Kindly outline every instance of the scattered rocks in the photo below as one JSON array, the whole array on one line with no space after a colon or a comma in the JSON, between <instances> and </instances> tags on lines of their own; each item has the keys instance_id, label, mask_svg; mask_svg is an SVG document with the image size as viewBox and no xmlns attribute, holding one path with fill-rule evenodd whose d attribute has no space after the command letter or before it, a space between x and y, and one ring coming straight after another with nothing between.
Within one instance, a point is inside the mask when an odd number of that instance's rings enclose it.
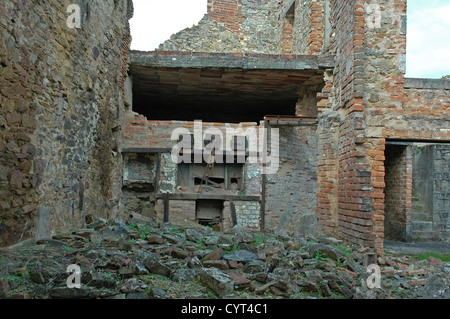
<instances>
[{"instance_id":1,"label":"scattered rocks","mask_svg":"<svg viewBox=\"0 0 450 319\"><path fill-rule=\"evenodd\" d=\"M235 261L240 262L245 262L258 259L258 256L255 254L246 250L238 250L231 254L226 255L223 257L227 260Z\"/></svg>"},{"instance_id":2,"label":"scattered rocks","mask_svg":"<svg viewBox=\"0 0 450 319\"><path fill-rule=\"evenodd\" d=\"M187 282L192 280L197 277L198 273L196 269L177 269L172 275L172 281L177 282Z\"/></svg>"},{"instance_id":3,"label":"scattered rocks","mask_svg":"<svg viewBox=\"0 0 450 319\"><path fill-rule=\"evenodd\" d=\"M56 298L60 299L91 298L120 299L217 298L262 298L362 298L366 299L385 298L449 298L450 264L433 257L418 261L403 255L377 257L376 261L381 268L381 288L369 289L366 281L369 276L367 269L369 249L345 245L342 241L329 237L321 237L317 240L292 237L283 230L273 235L237 228L230 232L215 233L205 228L189 228L184 230L167 224L148 223L132 226L120 220L105 221L92 218L86 228L0 251L0 298ZM71 263L81 267L81 289L68 288L66 282L69 275L65 270Z\"/></svg>"},{"instance_id":4,"label":"scattered rocks","mask_svg":"<svg viewBox=\"0 0 450 319\"><path fill-rule=\"evenodd\" d=\"M153 257L148 257L144 262L144 266L147 268L150 273L164 276L169 277L171 272L170 268L165 265L158 260Z\"/></svg>"}]
</instances>

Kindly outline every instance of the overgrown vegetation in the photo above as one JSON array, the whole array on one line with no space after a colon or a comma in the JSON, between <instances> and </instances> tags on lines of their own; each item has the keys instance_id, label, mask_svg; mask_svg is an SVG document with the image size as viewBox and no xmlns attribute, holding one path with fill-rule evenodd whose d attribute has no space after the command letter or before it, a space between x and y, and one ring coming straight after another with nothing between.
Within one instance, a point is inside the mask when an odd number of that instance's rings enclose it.
<instances>
[{"instance_id":1,"label":"overgrown vegetation","mask_svg":"<svg viewBox=\"0 0 450 319\"><path fill-rule=\"evenodd\" d=\"M450 262L450 253L444 253L430 252L426 252L428 253L423 253L415 255L410 258L420 260L426 260L430 257L433 257L441 260L446 262Z\"/></svg>"}]
</instances>

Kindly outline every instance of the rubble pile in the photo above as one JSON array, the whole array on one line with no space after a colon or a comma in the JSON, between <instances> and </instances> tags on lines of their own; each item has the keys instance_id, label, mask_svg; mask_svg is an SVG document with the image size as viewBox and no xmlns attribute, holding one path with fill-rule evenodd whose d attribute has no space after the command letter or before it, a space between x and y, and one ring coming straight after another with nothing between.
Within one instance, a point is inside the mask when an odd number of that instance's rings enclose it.
<instances>
[{"instance_id":1,"label":"rubble pile","mask_svg":"<svg viewBox=\"0 0 450 319\"><path fill-rule=\"evenodd\" d=\"M368 248L351 246L331 237L309 238L298 238L283 231L271 234L238 227L226 232L215 232L211 228L198 225L178 226L141 219L136 216L128 221L91 219L86 228L78 229L66 234L58 234L49 239L30 240L21 244L0 250L0 298L48 299L53 298L159 299L222 298L271 298L294 299L317 298L351 299L420 298L450 298L450 263L431 257L423 261L406 254L392 254L381 257L370 256ZM79 273L70 272L70 265L79 267ZM368 270L374 264L379 273ZM77 281L79 277L79 286L74 287Z\"/></svg>"}]
</instances>

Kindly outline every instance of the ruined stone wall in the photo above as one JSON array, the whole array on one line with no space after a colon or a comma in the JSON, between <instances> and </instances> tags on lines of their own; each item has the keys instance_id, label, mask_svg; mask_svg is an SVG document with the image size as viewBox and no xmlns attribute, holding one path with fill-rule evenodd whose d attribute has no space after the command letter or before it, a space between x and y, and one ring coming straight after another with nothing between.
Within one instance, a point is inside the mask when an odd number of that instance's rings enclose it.
<instances>
[{"instance_id":1,"label":"ruined stone wall","mask_svg":"<svg viewBox=\"0 0 450 319\"><path fill-rule=\"evenodd\" d=\"M208 12L197 25L174 34L171 38L160 45L158 50L167 51L218 52L235 53L295 54L308 55L322 53L324 46L325 29L324 25L325 15L325 0L315 1L295 1L294 5L295 11L286 16L286 11L293 2L288 0L208 0Z\"/></svg>"},{"instance_id":2,"label":"ruined stone wall","mask_svg":"<svg viewBox=\"0 0 450 319\"><path fill-rule=\"evenodd\" d=\"M208 3L208 12L196 26L181 31L174 35L168 40L159 46L159 50L172 51L215 52L238 53L248 52L257 53L280 54L281 44L282 21L278 20L281 9L280 0L210 0Z\"/></svg>"},{"instance_id":3,"label":"ruined stone wall","mask_svg":"<svg viewBox=\"0 0 450 319\"><path fill-rule=\"evenodd\" d=\"M364 108L362 99L364 88L364 76L362 72L364 64L364 34L365 30L364 15L364 1L352 0L354 1L331 1L331 10L332 32L334 37L331 52L336 56L333 76L327 75L329 81L324 89L318 96L323 99L318 103L320 117L318 130L319 134L318 201L318 217L320 230L333 235L337 234L341 238L358 244L374 247L374 240L372 216L374 196L379 196L371 192L370 168L367 162L364 144L366 142ZM331 211L326 209L332 207Z\"/></svg>"},{"instance_id":4,"label":"ruined stone wall","mask_svg":"<svg viewBox=\"0 0 450 319\"><path fill-rule=\"evenodd\" d=\"M384 223L385 217L385 180L386 174L385 159L386 139L426 139L443 140L448 139L448 118L449 107L447 87L423 87L411 85L409 80L404 78L406 45L406 0L383 0L355 1L331 1L332 46L330 52L336 55L331 92L326 86L318 96L322 100L318 102L319 114L319 157L333 151L333 146L323 137L327 137L332 141L338 139L338 145L330 160L319 162L319 189L318 198L319 228L333 234L333 224L337 223L337 232L341 238L362 245L373 248L375 253L382 253L383 241L385 233ZM330 215L323 209L337 197L338 210ZM332 137L326 127L334 126L339 123L339 131ZM337 196L333 196L336 187L332 175L338 176ZM337 170L335 157L339 163ZM412 201L409 195L405 200ZM327 185L328 180L333 181Z\"/></svg>"},{"instance_id":5,"label":"ruined stone wall","mask_svg":"<svg viewBox=\"0 0 450 319\"><path fill-rule=\"evenodd\" d=\"M276 174L267 174L266 219L266 225L268 229L275 230L284 229L303 236L310 235L315 235L316 221L316 199L317 153L316 144L317 146L316 126L311 126L285 127L287 126L273 127L279 129L280 140L279 141L279 155L280 167ZM271 143L275 142L271 139Z\"/></svg>"},{"instance_id":6,"label":"ruined stone wall","mask_svg":"<svg viewBox=\"0 0 450 319\"><path fill-rule=\"evenodd\" d=\"M178 128L184 128L189 130L191 134L195 133L195 124L191 121L156 121L148 120L143 116L131 112L126 115L124 128L123 147L130 149L165 149L161 154L158 179L155 186L155 182L157 155L150 155L131 153L124 153L124 188L123 199L125 211L129 213L136 212L142 214L146 202L149 209L154 209L157 219L162 221L164 217L164 200L160 198L156 199L155 193L187 193L178 187L178 166L172 159L171 150L177 141L172 141L171 136L173 131ZM229 191L222 193L247 196L261 196L261 170L260 163L250 163L248 158L243 166L243 190ZM196 199L181 200L171 199L169 203L169 219L171 223L196 222ZM238 223L239 225L260 228L260 205L259 201L238 200L234 201ZM237 124L231 123L208 123L204 122L202 135L207 128L215 128L220 129L225 139L227 128L234 129L258 128L255 123L247 122ZM230 202L224 199L224 207L222 215L224 230L233 227L230 210ZM152 189L151 193L142 189L142 182ZM149 159L145 162L132 160L138 157ZM155 192L153 186L158 187ZM131 177L130 171L134 172Z\"/></svg>"},{"instance_id":7,"label":"ruined stone wall","mask_svg":"<svg viewBox=\"0 0 450 319\"><path fill-rule=\"evenodd\" d=\"M42 1L38 2L5 0L0 3L0 173L0 246L11 244L31 236L47 236L56 231L62 231L83 226L85 214L92 213L98 216L110 217L116 215L119 202L121 166L118 154L123 106L122 93L125 74L128 48L130 43L128 20L132 14L132 1ZM81 28L69 28L66 22L68 18L67 8L71 3L79 4L81 9Z\"/></svg>"}]
</instances>

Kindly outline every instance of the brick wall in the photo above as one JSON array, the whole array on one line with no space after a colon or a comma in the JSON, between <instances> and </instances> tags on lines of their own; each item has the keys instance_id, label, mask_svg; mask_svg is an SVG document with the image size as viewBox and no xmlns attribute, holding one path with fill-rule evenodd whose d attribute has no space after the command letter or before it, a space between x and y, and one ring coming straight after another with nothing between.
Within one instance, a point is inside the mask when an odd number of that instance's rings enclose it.
<instances>
[{"instance_id":1,"label":"brick wall","mask_svg":"<svg viewBox=\"0 0 450 319\"><path fill-rule=\"evenodd\" d=\"M295 24L293 17L287 16L283 19L282 40L282 45L281 54L289 54L293 53L294 37L294 32L293 34L294 26L294 22Z\"/></svg>"},{"instance_id":2,"label":"brick wall","mask_svg":"<svg viewBox=\"0 0 450 319\"><path fill-rule=\"evenodd\" d=\"M351 242L375 248L375 238L373 220L373 203L379 192L372 191L371 169L369 160L366 156L366 148L372 142L367 140L365 132L365 122L363 101L364 81L363 69L364 61L364 36L365 26L363 1L331 1L332 23L334 36L332 52L336 57L334 74L331 79L333 84L326 87L318 97L322 98L318 105L320 115L319 130L318 207L319 229L329 234L337 234L342 238Z\"/></svg>"},{"instance_id":3,"label":"brick wall","mask_svg":"<svg viewBox=\"0 0 450 319\"><path fill-rule=\"evenodd\" d=\"M392 240L410 241L410 233L412 206L411 202L412 196L412 190L413 160L411 147L407 147L398 145L387 145L385 153L386 158L385 163L385 219L384 223L385 227L385 238Z\"/></svg>"},{"instance_id":4,"label":"brick wall","mask_svg":"<svg viewBox=\"0 0 450 319\"><path fill-rule=\"evenodd\" d=\"M240 32L240 25L243 19L241 10L241 6L240 1L236 0L208 0L207 7L207 11L211 18L217 21L222 23L229 29L234 32Z\"/></svg>"},{"instance_id":5,"label":"brick wall","mask_svg":"<svg viewBox=\"0 0 450 319\"><path fill-rule=\"evenodd\" d=\"M411 209L410 178L403 179L397 186L401 189L403 201L394 204L395 195L389 199L389 208L384 203L392 183L386 188L386 183L391 181L387 173L386 139L411 139L448 140L449 131L442 127L448 127L449 88L434 89L415 87L405 87L406 19L406 0L352 1L331 1L332 46L330 52L336 55L335 66L332 76L326 73L326 87L318 94L319 130L318 213L320 229L327 233L336 234L349 241L372 248L375 253L382 254L385 232L385 213L395 205L401 205L395 209ZM337 200L338 211L326 212L333 200ZM410 213L403 211L406 222ZM338 126L337 130L327 130ZM332 145L337 139L337 147Z\"/></svg>"}]
</instances>

